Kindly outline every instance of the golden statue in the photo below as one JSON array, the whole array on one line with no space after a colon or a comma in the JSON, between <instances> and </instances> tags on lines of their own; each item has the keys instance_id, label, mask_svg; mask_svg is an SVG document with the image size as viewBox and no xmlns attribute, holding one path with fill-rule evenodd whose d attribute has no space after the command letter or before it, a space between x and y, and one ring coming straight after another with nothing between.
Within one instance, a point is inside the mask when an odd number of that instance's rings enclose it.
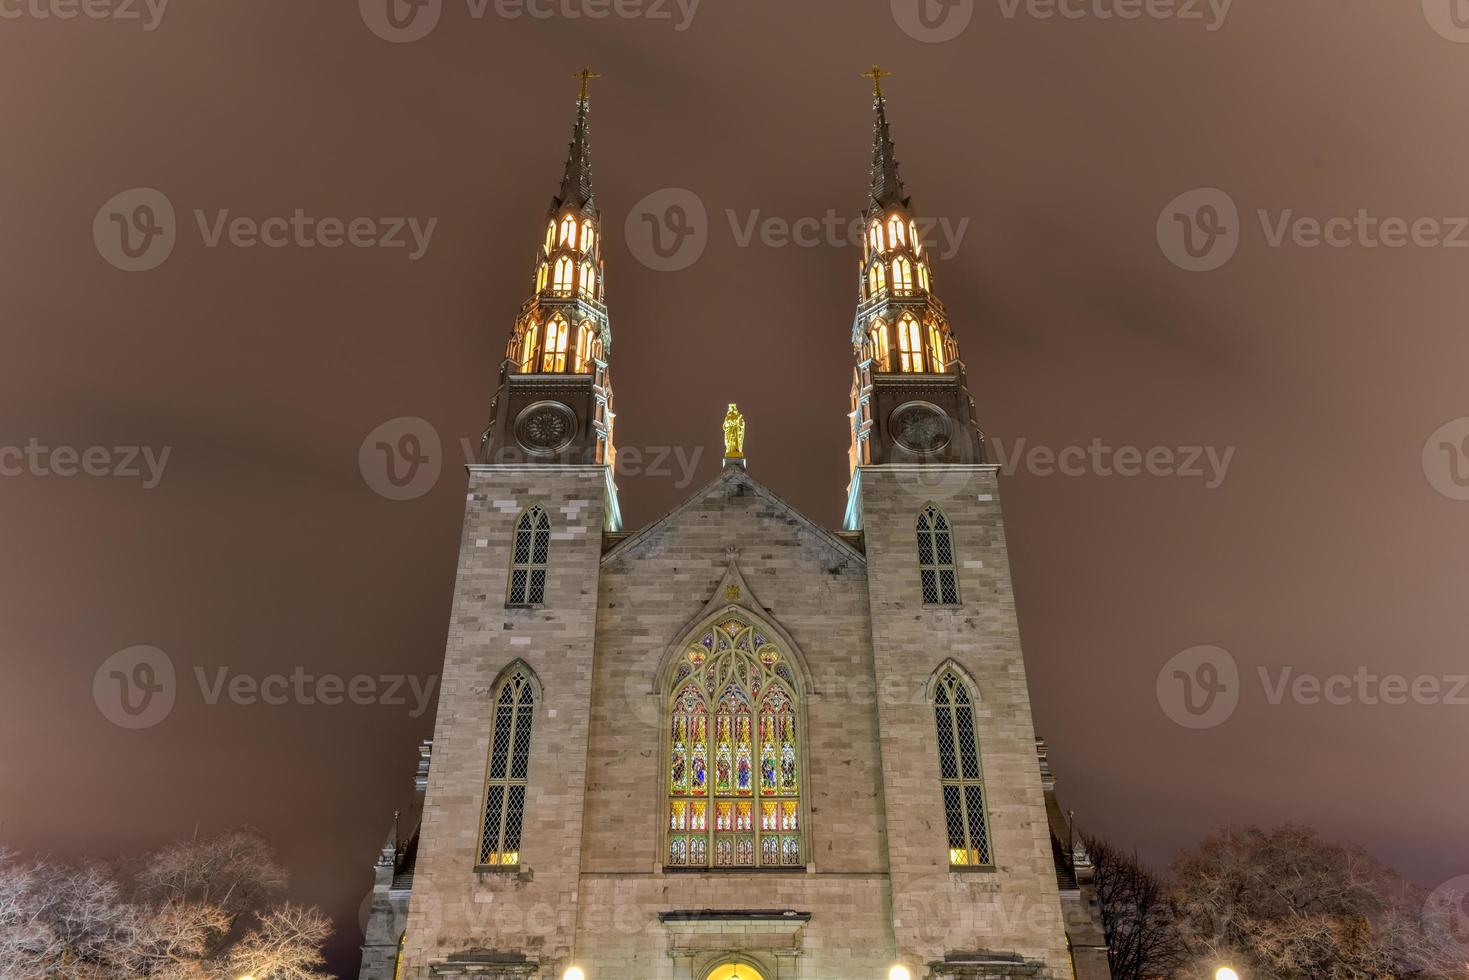
<instances>
[{"instance_id":1,"label":"golden statue","mask_svg":"<svg viewBox=\"0 0 1469 980\"><path fill-rule=\"evenodd\" d=\"M746 425L744 417L738 410L734 403L730 403L728 411L723 422L723 429L726 459L744 459L743 449Z\"/></svg>"}]
</instances>

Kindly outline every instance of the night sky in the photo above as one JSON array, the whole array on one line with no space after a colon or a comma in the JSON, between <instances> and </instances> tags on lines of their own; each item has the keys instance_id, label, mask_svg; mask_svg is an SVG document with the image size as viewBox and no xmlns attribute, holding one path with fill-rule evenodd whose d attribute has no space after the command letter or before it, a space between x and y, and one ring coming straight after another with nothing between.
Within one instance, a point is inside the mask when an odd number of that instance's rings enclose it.
<instances>
[{"instance_id":1,"label":"night sky","mask_svg":"<svg viewBox=\"0 0 1469 980\"><path fill-rule=\"evenodd\" d=\"M750 471L758 480L828 527L844 505L856 250L821 230L804 248L760 231L767 220L845 223L865 205L872 127L868 83L857 76L875 60L896 73L886 82L898 155L918 212L935 218L935 289L947 305L990 441L1015 467L1002 484L1022 633L1038 731L1049 740L1063 802L1091 829L1163 862L1219 824L1307 821L1431 886L1469 871L1468 790L1460 777L1468 696L1469 31L1451 21L1447 0L1160 6L1201 17L1100 17L1116 0L1071 0L1076 19L1024 0L963 0L925 27L912 0L635 2L600 20L596 0L444 2L438 24L421 40L390 43L371 0L134 3L113 17L46 18L66 0L0 0L0 839L27 852L104 857L249 822L277 842L297 900L322 905L339 923L333 967L355 977L358 911L393 810L409 801L417 742L432 732L433 710L401 703L280 705L212 698L213 684L240 676L397 676L426 685L440 668L449 614L466 479L461 440L476 442L559 178L577 84L569 76L587 62L603 73L591 90L597 203L603 210L617 436L630 470L619 479L629 530L679 502L715 473L725 403L737 400L748 417ZM426 248L232 245L228 222L289 217L435 221ZM1157 692L1165 663L1195 646L1228 650L1243 678L1232 717L1193 731L1170 720ZM411 501L376 493L359 466L359 449L378 426L408 416L429 423L440 442L438 480ZM148 727L128 729L105 711L108 657L138 645L158 648L177 672L167 715ZM106 242L116 194L150 187L175 209L173 252L142 272ZM1223 476L1120 475L1091 461L1093 443L1233 455ZM1271 692L1284 676L1397 675L1440 683L1442 695L1398 705L1353 682L1344 704ZM684 209L708 247L687 268L663 272L637 235L640 201ZM1220 269L1195 273L1166 230L1182 208L1226 199L1238 208L1190 213L1239 240ZM1088 449L1082 475L1055 473L1044 458L1073 446ZM1345 216L1334 243L1312 247L1310 222Z\"/></svg>"}]
</instances>

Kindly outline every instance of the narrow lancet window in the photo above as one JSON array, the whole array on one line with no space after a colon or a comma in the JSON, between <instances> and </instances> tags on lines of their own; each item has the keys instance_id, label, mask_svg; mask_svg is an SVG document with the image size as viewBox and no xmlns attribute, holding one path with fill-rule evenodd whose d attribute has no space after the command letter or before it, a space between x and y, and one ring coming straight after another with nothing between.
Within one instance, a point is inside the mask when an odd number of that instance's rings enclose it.
<instances>
[{"instance_id":1,"label":"narrow lancet window","mask_svg":"<svg viewBox=\"0 0 1469 980\"><path fill-rule=\"evenodd\" d=\"M950 522L943 512L930 503L920 514L917 523L917 536L920 582L925 605L959 605L957 575Z\"/></svg>"},{"instance_id":2,"label":"narrow lancet window","mask_svg":"<svg viewBox=\"0 0 1469 980\"><path fill-rule=\"evenodd\" d=\"M496 694L490 756L488 764L483 827L478 862L480 866L513 867L519 866L535 696L530 678L524 670L518 670L503 683Z\"/></svg>"},{"instance_id":3,"label":"narrow lancet window","mask_svg":"<svg viewBox=\"0 0 1469 980\"><path fill-rule=\"evenodd\" d=\"M514 531L507 605L513 607L540 606L545 600L551 526L548 514L538 505L529 508L521 514Z\"/></svg>"},{"instance_id":4,"label":"narrow lancet window","mask_svg":"<svg viewBox=\"0 0 1469 980\"><path fill-rule=\"evenodd\" d=\"M950 669L938 681L934 696L941 781L951 867L987 867L993 865L987 822L986 803L975 726L974 696L968 686Z\"/></svg>"}]
</instances>

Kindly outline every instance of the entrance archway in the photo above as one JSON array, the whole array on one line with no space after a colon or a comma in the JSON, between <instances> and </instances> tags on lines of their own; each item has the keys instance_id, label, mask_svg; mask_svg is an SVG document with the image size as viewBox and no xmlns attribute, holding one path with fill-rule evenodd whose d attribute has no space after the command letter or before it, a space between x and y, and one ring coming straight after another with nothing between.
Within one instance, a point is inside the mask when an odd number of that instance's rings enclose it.
<instances>
[{"instance_id":1,"label":"entrance archway","mask_svg":"<svg viewBox=\"0 0 1469 980\"><path fill-rule=\"evenodd\" d=\"M732 962L717 967L708 974L706 980L764 980L762 974L748 963L740 962Z\"/></svg>"}]
</instances>

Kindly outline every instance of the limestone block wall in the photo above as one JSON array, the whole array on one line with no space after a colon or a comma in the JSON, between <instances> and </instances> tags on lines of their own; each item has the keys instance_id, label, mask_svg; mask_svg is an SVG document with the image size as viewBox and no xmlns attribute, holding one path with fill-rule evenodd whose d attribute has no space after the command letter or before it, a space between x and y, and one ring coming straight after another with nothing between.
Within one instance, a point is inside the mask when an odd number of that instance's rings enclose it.
<instances>
[{"instance_id":1,"label":"limestone block wall","mask_svg":"<svg viewBox=\"0 0 1469 980\"><path fill-rule=\"evenodd\" d=\"M428 980L430 963L465 950L515 951L542 967L542 976L557 976L569 960L574 941L596 609L604 515L605 468L592 466L472 466L434 738L434 764L429 774L405 948L404 978ZM533 669L541 694L535 707L520 867L516 870L477 870L496 680L517 659ZM552 531L545 605L537 610L505 607L513 528L521 511L537 503L551 515Z\"/></svg>"},{"instance_id":2,"label":"limestone block wall","mask_svg":"<svg viewBox=\"0 0 1469 980\"><path fill-rule=\"evenodd\" d=\"M1071 974L1040 776L1036 764L1035 737L1020 643L995 466L883 466L863 467L859 472L860 511L866 546L875 671L882 696L877 700L897 952L904 960L926 964L941 960L948 954L981 950L1016 953L1044 962L1058 979ZM976 722L987 800L994 870L951 870L949 866L934 716L928 705L927 683L945 661L953 659L978 685ZM955 607L924 606L920 584L916 538L918 512L930 501L941 507L952 524L961 604Z\"/></svg>"}]
</instances>

